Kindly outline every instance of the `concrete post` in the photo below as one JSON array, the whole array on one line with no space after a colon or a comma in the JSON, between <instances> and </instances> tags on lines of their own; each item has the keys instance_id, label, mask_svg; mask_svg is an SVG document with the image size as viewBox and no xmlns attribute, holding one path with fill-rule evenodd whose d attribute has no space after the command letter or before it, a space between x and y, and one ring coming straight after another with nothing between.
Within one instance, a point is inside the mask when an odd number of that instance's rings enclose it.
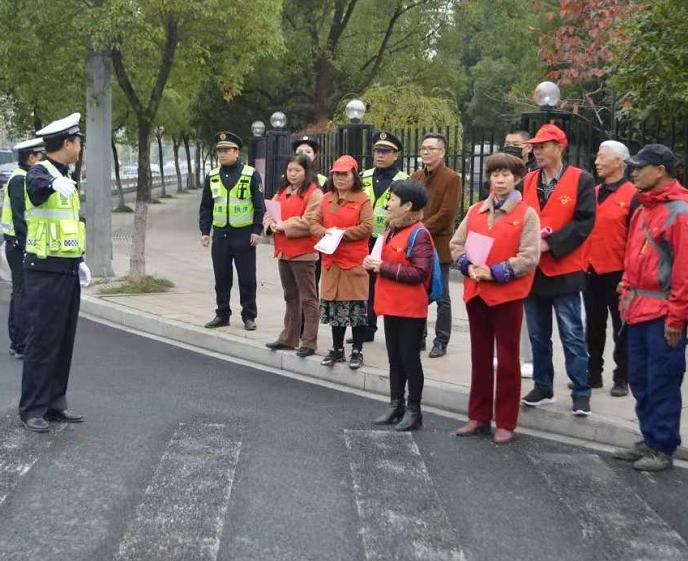
<instances>
[{"instance_id":1,"label":"concrete post","mask_svg":"<svg viewBox=\"0 0 688 561\"><path fill-rule=\"evenodd\" d=\"M112 206L111 183L111 161L112 101L110 79L110 71L107 60L103 55L89 52L87 56L87 111L85 159L87 178L85 211L87 242L86 261L94 277L114 277L112 265L112 237L111 214Z\"/></svg>"}]
</instances>

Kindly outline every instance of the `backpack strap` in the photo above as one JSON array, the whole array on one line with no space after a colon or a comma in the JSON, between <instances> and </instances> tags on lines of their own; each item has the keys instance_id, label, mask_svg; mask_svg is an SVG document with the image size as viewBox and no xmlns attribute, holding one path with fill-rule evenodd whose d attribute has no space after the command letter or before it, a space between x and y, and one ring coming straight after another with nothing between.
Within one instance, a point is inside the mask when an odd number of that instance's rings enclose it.
<instances>
[{"instance_id":1,"label":"backpack strap","mask_svg":"<svg viewBox=\"0 0 688 561\"><path fill-rule=\"evenodd\" d=\"M406 258L409 259L417 237L419 231L424 230L429 232L425 227L421 225L414 229L410 236L408 245L406 253Z\"/></svg>"}]
</instances>

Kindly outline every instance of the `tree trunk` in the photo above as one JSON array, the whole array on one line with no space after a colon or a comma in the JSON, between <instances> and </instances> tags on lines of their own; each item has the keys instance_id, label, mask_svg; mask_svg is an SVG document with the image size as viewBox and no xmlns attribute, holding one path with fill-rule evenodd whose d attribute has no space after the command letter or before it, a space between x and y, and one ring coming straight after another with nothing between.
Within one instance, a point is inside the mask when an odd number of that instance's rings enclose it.
<instances>
[{"instance_id":1,"label":"tree trunk","mask_svg":"<svg viewBox=\"0 0 688 561\"><path fill-rule=\"evenodd\" d=\"M134 227L130 259L129 279L133 282L141 282L144 278L146 273L145 264L145 245L148 204L151 194L150 155L150 138L152 123L138 115L138 174L136 203L134 221Z\"/></svg>"},{"instance_id":2,"label":"tree trunk","mask_svg":"<svg viewBox=\"0 0 688 561\"><path fill-rule=\"evenodd\" d=\"M315 60L313 64L315 79L313 97L313 111L312 116L313 122L319 123L327 120L330 114L329 107L330 77L332 65L331 59L324 54L322 54Z\"/></svg>"},{"instance_id":3,"label":"tree trunk","mask_svg":"<svg viewBox=\"0 0 688 561\"><path fill-rule=\"evenodd\" d=\"M161 181L161 193L160 198L168 198L166 190L165 180L163 166L164 164L163 159L163 155L162 136L156 133L156 138L158 146L158 152L159 166Z\"/></svg>"},{"instance_id":4,"label":"tree trunk","mask_svg":"<svg viewBox=\"0 0 688 561\"><path fill-rule=\"evenodd\" d=\"M196 143L195 159L194 182L195 188L200 189L201 187L201 144L199 140Z\"/></svg>"},{"instance_id":5,"label":"tree trunk","mask_svg":"<svg viewBox=\"0 0 688 561\"><path fill-rule=\"evenodd\" d=\"M113 157L113 161L115 177L116 186L118 194L119 200L119 209L123 209L126 207L120 173L120 167L119 158L114 137L111 137L111 145Z\"/></svg>"},{"instance_id":6,"label":"tree trunk","mask_svg":"<svg viewBox=\"0 0 688 561\"><path fill-rule=\"evenodd\" d=\"M186 155L187 165L187 177L186 179L187 189L192 189L194 188L192 164L190 148L190 143L189 136L185 133L182 137L184 143Z\"/></svg>"},{"instance_id":7,"label":"tree trunk","mask_svg":"<svg viewBox=\"0 0 688 561\"><path fill-rule=\"evenodd\" d=\"M184 192L182 180L182 176L179 163L179 147L180 149L179 140L177 137L173 137L173 148L175 167L177 178L177 192L180 193Z\"/></svg>"}]
</instances>

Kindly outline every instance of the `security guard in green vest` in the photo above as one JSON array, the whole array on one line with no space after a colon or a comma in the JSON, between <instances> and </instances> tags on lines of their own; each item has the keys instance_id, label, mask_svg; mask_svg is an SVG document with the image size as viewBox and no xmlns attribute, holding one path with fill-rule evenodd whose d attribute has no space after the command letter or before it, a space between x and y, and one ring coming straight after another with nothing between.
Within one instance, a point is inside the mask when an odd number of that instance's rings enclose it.
<instances>
[{"instance_id":1,"label":"security guard in green vest","mask_svg":"<svg viewBox=\"0 0 688 561\"><path fill-rule=\"evenodd\" d=\"M28 170L25 201L25 218L27 225L26 254L24 261L26 305L29 325L23 369L22 392L19 408L20 417L26 428L36 432L48 432L48 421L77 423L83 421L83 417L70 411L67 406L66 395L79 310L81 286L88 286L92 275L82 259L85 249L85 225L80 219L80 197L75 182L69 175L69 165L77 162L80 156L82 135L79 128L80 113L75 113L36 132L44 139L47 157Z\"/></svg>"},{"instance_id":2,"label":"security guard in green vest","mask_svg":"<svg viewBox=\"0 0 688 561\"><path fill-rule=\"evenodd\" d=\"M249 331L255 330L257 313L256 298L256 246L260 241L265 207L260 175L257 170L239 161L242 138L230 132L220 131L215 138L219 166L210 171L205 180L199 215L202 246L207 247L210 242L210 231L212 226L213 236L211 253L213 262L217 308L213 319L206 324L205 328L214 328L229 325L230 311L230 293L233 282L233 263L237 270L244 328Z\"/></svg>"},{"instance_id":3,"label":"security guard in green vest","mask_svg":"<svg viewBox=\"0 0 688 561\"><path fill-rule=\"evenodd\" d=\"M292 141L292 148L295 154L305 154L313 163L320 152L320 146L316 139L305 134L304 136L300 136ZM318 183L321 189L324 189L328 179L327 176L317 173L317 177Z\"/></svg>"},{"instance_id":4,"label":"security guard in green vest","mask_svg":"<svg viewBox=\"0 0 688 561\"><path fill-rule=\"evenodd\" d=\"M383 130L377 130L373 135L373 162L375 167L363 171L361 175L364 191L370 199L374 213L374 229L369 244L371 252L378 236L384 234L386 228L387 210L387 205L389 198L389 187L393 181L409 178L408 175L399 169L399 155L403 148L401 141L391 132ZM372 343L377 327L377 317L374 311L374 294L376 277L375 273L370 273L368 309L368 332L364 341Z\"/></svg>"},{"instance_id":5,"label":"security guard in green vest","mask_svg":"<svg viewBox=\"0 0 688 561\"><path fill-rule=\"evenodd\" d=\"M10 355L18 359L22 359L24 355L25 341L27 329L25 299L23 262L26 243L27 228L24 214L27 171L41 159L44 152L43 138L35 138L16 144L13 150L17 152L19 165L13 172L5 187L5 192L0 219L0 228L4 236L6 258L11 270L12 284L12 291L9 309L8 323L10 346L9 351Z\"/></svg>"}]
</instances>

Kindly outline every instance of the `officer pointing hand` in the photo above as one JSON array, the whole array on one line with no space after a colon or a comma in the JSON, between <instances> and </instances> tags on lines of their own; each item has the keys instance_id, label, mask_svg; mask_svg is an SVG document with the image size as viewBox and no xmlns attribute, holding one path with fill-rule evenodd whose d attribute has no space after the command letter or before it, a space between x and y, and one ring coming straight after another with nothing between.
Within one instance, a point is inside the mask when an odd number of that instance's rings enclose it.
<instances>
[{"instance_id":1,"label":"officer pointing hand","mask_svg":"<svg viewBox=\"0 0 688 561\"><path fill-rule=\"evenodd\" d=\"M76 191L76 182L70 178L65 176L61 176L54 179L51 185L54 191L55 191L64 197L71 197Z\"/></svg>"}]
</instances>

